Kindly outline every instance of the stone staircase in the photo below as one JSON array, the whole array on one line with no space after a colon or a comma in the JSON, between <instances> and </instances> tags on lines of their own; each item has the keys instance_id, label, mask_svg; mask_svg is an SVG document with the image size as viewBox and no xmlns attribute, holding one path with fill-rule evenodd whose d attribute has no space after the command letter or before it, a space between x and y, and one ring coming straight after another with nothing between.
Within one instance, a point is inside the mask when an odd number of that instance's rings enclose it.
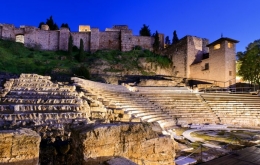
<instances>
[{"instance_id":1,"label":"stone staircase","mask_svg":"<svg viewBox=\"0 0 260 165\"><path fill-rule=\"evenodd\" d=\"M219 121L216 116L211 110L209 107L205 106L205 103L193 93L176 91L172 90L167 92L163 91L162 92L158 91L154 91L142 93L143 97L147 97L149 101L153 103L159 107L166 113L173 118L176 119L178 125L186 126L189 124L204 124L208 123L212 124L219 123Z\"/></svg>"},{"instance_id":2,"label":"stone staircase","mask_svg":"<svg viewBox=\"0 0 260 165\"><path fill-rule=\"evenodd\" d=\"M237 127L258 127L259 129L260 123L260 97L256 96L257 95L241 94L214 94L204 93L206 94L201 94L201 95L210 107L215 114L220 118L221 122L221 123Z\"/></svg>"},{"instance_id":3,"label":"stone staircase","mask_svg":"<svg viewBox=\"0 0 260 165\"><path fill-rule=\"evenodd\" d=\"M1 92L0 103L0 126L9 127L31 126L48 125L57 125L65 123L87 122L88 120L90 108L86 100L82 99L80 93L76 92L75 86L71 86L54 83L50 82L50 77L46 76L42 76L34 74L21 74L19 78L11 79L5 82L4 87Z\"/></svg>"},{"instance_id":4,"label":"stone staircase","mask_svg":"<svg viewBox=\"0 0 260 165\"><path fill-rule=\"evenodd\" d=\"M102 100L103 103L108 110L117 111L121 110L122 114L118 116L120 121L129 122L147 122L158 123L162 129L170 129L175 127L176 122L173 118L163 111L156 105L151 102L146 98L142 96L139 92L130 92L127 88L123 86L107 84L95 82L74 77L72 79L75 85L80 87L88 93L95 95L96 99Z\"/></svg>"}]
</instances>

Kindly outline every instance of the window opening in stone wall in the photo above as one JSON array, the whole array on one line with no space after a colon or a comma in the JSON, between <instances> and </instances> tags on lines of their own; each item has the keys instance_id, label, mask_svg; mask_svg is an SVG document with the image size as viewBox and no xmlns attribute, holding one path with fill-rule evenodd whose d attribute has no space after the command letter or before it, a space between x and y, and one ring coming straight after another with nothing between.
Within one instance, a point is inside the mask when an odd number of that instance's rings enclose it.
<instances>
[{"instance_id":1,"label":"window opening in stone wall","mask_svg":"<svg viewBox=\"0 0 260 165\"><path fill-rule=\"evenodd\" d=\"M204 70L209 70L209 63L205 63Z\"/></svg>"},{"instance_id":2,"label":"window opening in stone wall","mask_svg":"<svg viewBox=\"0 0 260 165\"><path fill-rule=\"evenodd\" d=\"M214 50L219 49L220 49L221 45L220 47L220 44L216 44L215 46L214 44Z\"/></svg>"},{"instance_id":3,"label":"window opening in stone wall","mask_svg":"<svg viewBox=\"0 0 260 165\"><path fill-rule=\"evenodd\" d=\"M233 43L229 42L228 43L228 48L233 48Z\"/></svg>"},{"instance_id":4,"label":"window opening in stone wall","mask_svg":"<svg viewBox=\"0 0 260 165\"><path fill-rule=\"evenodd\" d=\"M24 45L24 35L17 35L16 38L16 42L23 43Z\"/></svg>"},{"instance_id":5,"label":"window opening in stone wall","mask_svg":"<svg viewBox=\"0 0 260 165\"><path fill-rule=\"evenodd\" d=\"M232 76L232 71L229 71L229 76Z\"/></svg>"}]
</instances>

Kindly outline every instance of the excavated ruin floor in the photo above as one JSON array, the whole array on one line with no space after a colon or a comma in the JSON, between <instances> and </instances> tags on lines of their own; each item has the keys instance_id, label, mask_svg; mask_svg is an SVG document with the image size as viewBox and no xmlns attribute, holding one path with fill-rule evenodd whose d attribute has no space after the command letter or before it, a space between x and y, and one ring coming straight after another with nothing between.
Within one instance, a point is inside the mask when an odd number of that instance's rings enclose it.
<instances>
[{"instance_id":1,"label":"excavated ruin floor","mask_svg":"<svg viewBox=\"0 0 260 165\"><path fill-rule=\"evenodd\" d=\"M244 157L242 156L235 157L234 154L239 153L245 155L246 151L249 150L249 152L254 151L259 154L257 149L251 146L260 145L260 130L248 129L228 129L222 130L198 130L194 129L190 130L183 130L184 134L187 134L195 141L193 142L185 138L182 140L178 140L179 144L179 150L177 153L176 159L179 157L185 158L185 157L194 159L201 163L201 156L204 163L205 162L215 162L215 164L219 164L218 157L221 157L222 164L228 164L237 163L248 162L249 155ZM176 164L183 164L182 161L176 161ZM258 161L257 157L255 159L248 163L255 163L252 161ZM231 163L224 163L226 159ZM201 151L201 145L203 146Z\"/></svg>"}]
</instances>

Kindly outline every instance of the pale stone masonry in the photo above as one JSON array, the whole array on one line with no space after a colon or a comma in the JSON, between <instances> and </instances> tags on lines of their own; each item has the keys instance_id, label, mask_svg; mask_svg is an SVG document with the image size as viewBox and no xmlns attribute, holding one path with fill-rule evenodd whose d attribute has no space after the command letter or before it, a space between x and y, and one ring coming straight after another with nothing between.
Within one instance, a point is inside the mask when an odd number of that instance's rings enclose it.
<instances>
[{"instance_id":1,"label":"pale stone masonry","mask_svg":"<svg viewBox=\"0 0 260 165\"><path fill-rule=\"evenodd\" d=\"M4 164L13 165L38 165L39 157L39 148L41 139L39 135L35 132L29 129L28 129L22 128L24 129L14 130L0 130L0 165Z\"/></svg>"},{"instance_id":2,"label":"pale stone masonry","mask_svg":"<svg viewBox=\"0 0 260 165\"><path fill-rule=\"evenodd\" d=\"M80 46L80 39L83 39L84 47L85 51L108 50L116 50L127 51L131 50L136 46L140 46L145 49L152 50L153 46L154 38L145 36L134 36L132 30L128 29L128 26L124 25L117 25L112 28L110 28L105 31L101 31L97 28L92 28L88 27L89 30L80 29L80 32L70 32L68 28L62 28L59 30L49 30L48 25L43 25L41 29L31 26L20 26L18 29L11 24L0 24L0 39L4 39L11 40L23 43L26 47L30 47L35 48L42 50L68 50L68 44L69 36L71 35L73 39L73 44L79 48ZM164 43L164 40L161 36L161 47Z\"/></svg>"},{"instance_id":3,"label":"pale stone masonry","mask_svg":"<svg viewBox=\"0 0 260 165\"><path fill-rule=\"evenodd\" d=\"M203 81L211 83L215 86L226 87L232 87L236 83L235 79L236 75L235 59L236 61L236 44L239 41L229 38L221 38L209 44L209 39L201 38L193 36L186 36L177 43L171 46L163 52L172 59L173 65L173 71L175 76L184 78L188 80L199 81ZM189 84L194 86L195 84Z\"/></svg>"}]
</instances>

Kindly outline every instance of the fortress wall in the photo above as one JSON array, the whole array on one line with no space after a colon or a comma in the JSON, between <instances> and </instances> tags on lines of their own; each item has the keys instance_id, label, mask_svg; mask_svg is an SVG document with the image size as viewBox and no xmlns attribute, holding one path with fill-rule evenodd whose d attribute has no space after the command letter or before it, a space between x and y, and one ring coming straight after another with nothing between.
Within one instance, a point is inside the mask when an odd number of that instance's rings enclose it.
<instances>
[{"instance_id":1,"label":"fortress wall","mask_svg":"<svg viewBox=\"0 0 260 165\"><path fill-rule=\"evenodd\" d=\"M232 48L229 48L228 45L228 41L225 41L225 54L226 52L225 61L225 69L226 67L225 74L225 79L226 81L230 81L231 82L227 82L226 85L231 85L236 83L236 61L235 63L236 59L236 52L235 47L236 49L235 43L232 44L234 44ZM229 73L231 70L231 75L229 75Z\"/></svg>"},{"instance_id":2,"label":"fortress wall","mask_svg":"<svg viewBox=\"0 0 260 165\"><path fill-rule=\"evenodd\" d=\"M1 37L2 39L6 39L15 41L15 29L14 25L8 24L2 24L4 25L0 25L2 26L1 33Z\"/></svg>"},{"instance_id":3,"label":"fortress wall","mask_svg":"<svg viewBox=\"0 0 260 165\"><path fill-rule=\"evenodd\" d=\"M171 46L166 53L171 60L172 60L173 64L174 75L178 77L183 77L187 78L187 66L186 64L187 58L188 44L187 46L188 40L187 42L188 38L187 36L179 40L179 42Z\"/></svg>"},{"instance_id":4,"label":"fortress wall","mask_svg":"<svg viewBox=\"0 0 260 165\"><path fill-rule=\"evenodd\" d=\"M134 46L132 40L133 37L132 32L131 30L122 30L121 33L121 51L128 51L132 50L132 49Z\"/></svg>"},{"instance_id":5,"label":"fortress wall","mask_svg":"<svg viewBox=\"0 0 260 165\"><path fill-rule=\"evenodd\" d=\"M29 129L21 128L23 129L9 130L0 130L0 164L11 165L38 165L39 159L39 151L41 138L40 137L37 133Z\"/></svg>"},{"instance_id":6,"label":"fortress wall","mask_svg":"<svg viewBox=\"0 0 260 165\"><path fill-rule=\"evenodd\" d=\"M83 41L84 49L86 51L90 51L90 36L91 36L90 32L74 32L76 33L71 33L73 40L73 44L79 48L80 48L80 39L84 40Z\"/></svg>"},{"instance_id":7,"label":"fortress wall","mask_svg":"<svg viewBox=\"0 0 260 165\"><path fill-rule=\"evenodd\" d=\"M37 30L36 33L36 40L37 40L39 45L41 45L40 48L42 50L55 50L55 51L59 49L59 31L51 31Z\"/></svg>"},{"instance_id":8,"label":"fortress wall","mask_svg":"<svg viewBox=\"0 0 260 165\"><path fill-rule=\"evenodd\" d=\"M37 35L37 31L38 31L40 30L34 27L31 27L27 26L25 27L24 28L24 43L25 47L29 47L31 48L35 47L39 47L38 39Z\"/></svg>"},{"instance_id":9,"label":"fortress wall","mask_svg":"<svg viewBox=\"0 0 260 165\"><path fill-rule=\"evenodd\" d=\"M190 68L190 65L196 63L200 62L203 58L203 54L206 53L208 53L208 47L205 46L210 43L209 42L207 39L200 38L193 36L187 36L188 47L187 52L188 53L187 60L187 68ZM189 78L191 75L191 69L188 69L187 72L187 77ZM200 68L199 72L201 70Z\"/></svg>"},{"instance_id":10,"label":"fortress wall","mask_svg":"<svg viewBox=\"0 0 260 165\"><path fill-rule=\"evenodd\" d=\"M133 36L132 39L132 45L134 46L138 45L145 49L151 50L152 52L153 48L154 39L153 37L143 36Z\"/></svg>"},{"instance_id":11,"label":"fortress wall","mask_svg":"<svg viewBox=\"0 0 260 165\"><path fill-rule=\"evenodd\" d=\"M2 25L0 23L0 40L2 37Z\"/></svg>"},{"instance_id":12,"label":"fortress wall","mask_svg":"<svg viewBox=\"0 0 260 165\"><path fill-rule=\"evenodd\" d=\"M14 29L15 36L16 35L24 35L24 28L18 28Z\"/></svg>"},{"instance_id":13,"label":"fortress wall","mask_svg":"<svg viewBox=\"0 0 260 165\"><path fill-rule=\"evenodd\" d=\"M70 32L68 28L61 28L59 34L59 50L67 51L68 49L68 39L69 41Z\"/></svg>"},{"instance_id":14,"label":"fortress wall","mask_svg":"<svg viewBox=\"0 0 260 165\"><path fill-rule=\"evenodd\" d=\"M118 31L110 31L106 32L100 32L99 35L99 49L107 49L120 50L120 32Z\"/></svg>"},{"instance_id":15,"label":"fortress wall","mask_svg":"<svg viewBox=\"0 0 260 165\"><path fill-rule=\"evenodd\" d=\"M90 50L91 52L96 51L99 49L99 29L97 28L91 28L90 43Z\"/></svg>"}]
</instances>

